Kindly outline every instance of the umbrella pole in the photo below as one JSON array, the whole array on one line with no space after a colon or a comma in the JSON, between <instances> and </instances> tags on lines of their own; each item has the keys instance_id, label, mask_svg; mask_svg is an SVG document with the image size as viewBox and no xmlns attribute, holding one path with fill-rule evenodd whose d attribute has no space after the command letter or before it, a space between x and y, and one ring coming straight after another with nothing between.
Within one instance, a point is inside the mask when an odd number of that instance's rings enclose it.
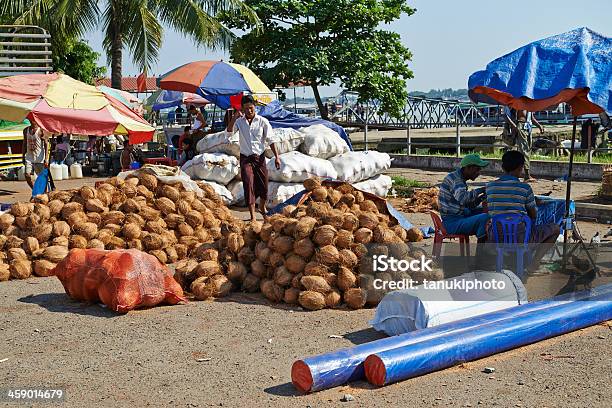
<instances>
[{"instance_id":1,"label":"umbrella pole","mask_svg":"<svg viewBox=\"0 0 612 408\"><path fill-rule=\"evenodd\" d=\"M567 259L568 222L567 221L570 216L570 207L571 187L573 166L574 150L574 146L576 137L577 125L577 116L574 116L573 124L572 137L571 141L569 161L567 182L566 191L564 226L563 254L562 261L562 272L564 275L566 271Z\"/></svg>"}]
</instances>

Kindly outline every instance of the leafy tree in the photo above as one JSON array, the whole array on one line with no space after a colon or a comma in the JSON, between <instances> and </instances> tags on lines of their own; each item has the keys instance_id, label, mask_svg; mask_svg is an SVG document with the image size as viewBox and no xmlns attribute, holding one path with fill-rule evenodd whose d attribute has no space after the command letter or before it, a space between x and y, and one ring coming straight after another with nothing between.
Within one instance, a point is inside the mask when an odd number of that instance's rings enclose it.
<instances>
[{"instance_id":1,"label":"leafy tree","mask_svg":"<svg viewBox=\"0 0 612 408\"><path fill-rule=\"evenodd\" d=\"M97 65L97 61L100 54L96 52L90 47L86 41L73 39L65 42L55 47L55 51L52 56L54 71L63 72L73 78L93 85L96 79L104 76L106 72L106 68Z\"/></svg>"},{"instance_id":2,"label":"leafy tree","mask_svg":"<svg viewBox=\"0 0 612 408\"><path fill-rule=\"evenodd\" d=\"M183 33L198 43L213 48L227 48L234 37L231 31L215 17L221 12L230 12L257 27L258 21L256 15L240 0L39 0L1 0L0 5L0 15L16 16L15 23L26 24L34 24L49 29L57 42L67 38L81 38L88 30L101 29L106 33L103 45L110 61L112 86L120 89L122 74L122 61L124 48L130 49L134 61L143 71L147 71L158 60L158 51L161 47L163 35L163 24Z\"/></svg>"},{"instance_id":3,"label":"leafy tree","mask_svg":"<svg viewBox=\"0 0 612 408\"><path fill-rule=\"evenodd\" d=\"M401 42L399 34L381 29L381 25L397 20L403 13L410 15L416 11L405 4L406 0L244 0L256 12L261 21L261 31L255 25L234 13L225 13L222 19L229 27L245 31L245 35L235 41L231 49L231 58L250 67L270 86L288 86L293 83L303 83L311 86L322 116L328 117L317 87L335 83L339 81L344 88L358 92L360 102L379 100L381 109L395 116L401 116L407 94L405 81L413 76L406 64L411 58L411 53Z\"/></svg>"}]
</instances>

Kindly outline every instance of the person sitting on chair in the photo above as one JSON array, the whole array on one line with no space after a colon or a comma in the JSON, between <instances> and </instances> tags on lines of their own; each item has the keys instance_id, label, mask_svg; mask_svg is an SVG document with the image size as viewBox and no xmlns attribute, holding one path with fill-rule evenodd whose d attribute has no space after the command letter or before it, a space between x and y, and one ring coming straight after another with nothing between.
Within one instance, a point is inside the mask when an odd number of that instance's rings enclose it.
<instances>
[{"instance_id":1,"label":"person sitting on chair","mask_svg":"<svg viewBox=\"0 0 612 408\"><path fill-rule=\"evenodd\" d=\"M443 225L449 234L470 235L476 235L478 242L484 242L486 237L486 224L489 218L488 214L484 213L480 205L483 199L484 187L468 191L467 180L475 180L480 174L481 169L487 166L488 162L481 159L478 154L468 154L462 159L460 168L448 174L444 179L440 187L439 196L439 207Z\"/></svg>"},{"instance_id":2,"label":"person sitting on chair","mask_svg":"<svg viewBox=\"0 0 612 408\"><path fill-rule=\"evenodd\" d=\"M518 180L523 176L526 162L524 155L518 151L507 151L502 158L502 167L505 173L499 179L486 183L486 195L488 212L492 217L499 214L521 214L529 216L532 222L530 242L537 245L536 250L531 263L527 269L530 273L538 270L540 261L555 242L560 232L559 225L553 224L536 225L537 213L537 205L532 188L529 184ZM489 231L489 237L493 237L492 231Z\"/></svg>"},{"instance_id":3,"label":"person sitting on chair","mask_svg":"<svg viewBox=\"0 0 612 408\"><path fill-rule=\"evenodd\" d=\"M194 147L191 138L187 138L183 140L182 147L183 147L181 155L179 156L178 165L180 166L184 165L187 161L191 160L196 155L195 152L195 145Z\"/></svg>"}]
</instances>

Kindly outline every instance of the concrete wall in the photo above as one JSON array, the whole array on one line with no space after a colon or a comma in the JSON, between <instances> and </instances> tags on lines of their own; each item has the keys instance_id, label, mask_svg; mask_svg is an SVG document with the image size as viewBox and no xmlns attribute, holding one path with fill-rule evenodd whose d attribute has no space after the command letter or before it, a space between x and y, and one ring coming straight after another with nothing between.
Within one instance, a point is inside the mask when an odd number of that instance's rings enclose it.
<instances>
[{"instance_id":1,"label":"concrete wall","mask_svg":"<svg viewBox=\"0 0 612 408\"><path fill-rule=\"evenodd\" d=\"M392 159L392 167L399 168L412 168L449 171L458 168L461 159L452 157L404 155L391 155ZM541 161L531 160L531 174L536 177L542 177L555 179L568 174L568 163L547 161ZM594 180L601 180L603 172L602 165L598 164L574 163L573 168L573 175L575 179ZM500 159L486 159L491 163L484 171L485 174L499 174L503 172Z\"/></svg>"}]
</instances>

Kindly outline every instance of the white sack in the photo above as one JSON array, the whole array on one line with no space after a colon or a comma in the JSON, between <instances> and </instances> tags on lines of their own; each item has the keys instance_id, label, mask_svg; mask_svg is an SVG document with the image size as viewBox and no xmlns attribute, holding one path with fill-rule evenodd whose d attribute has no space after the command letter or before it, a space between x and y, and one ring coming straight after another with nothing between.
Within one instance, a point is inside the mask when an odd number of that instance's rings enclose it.
<instances>
[{"instance_id":1,"label":"white sack","mask_svg":"<svg viewBox=\"0 0 612 408\"><path fill-rule=\"evenodd\" d=\"M199 153L221 153L233 156L238 158L240 153L239 140L239 135L237 131L232 134L225 131L223 131L207 135L197 142L196 148Z\"/></svg>"},{"instance_id":2,"label":"white sack","mask_svg":"<svg viewBox=\"0 0 612 408\"><path fill-rule=\"evenodd\" d=\"M390 168L391 164L391 158L387 153L383 153L376 151L370 151L366 152L360 151L350 151L329 159L337 172L338 176L338 180L353 183L372 178Z\"/></svg>"},{"instance_id":3,"label":"white sack","mask_svg":"<svg viewBox=\"0 0 612 408\"><path fill-rule=\"evenodd\" d=\"M301 145L304 140L304 133L292 128L275 128L270 139L270 144L274 143L275 146L279 155L296 150ZM272 158L273 154L270 148L266 148L265 153L266 157Z\"/></svg>"},{"instance_id":4,"label":"white sack","mask_svg":"<svg viewBox=\"0 0 612 408\"><path fill-rule=\"evenodd\" d=\"M243 186L243 182L239 180L235 180L230 182L227 187L231 194L233 198L231 204L231 205L242 206L240 207L246 206Z\"/></svg>"},{"instance_id":5,"label":"white sack","mask_svg":"<svg viewBox=\"0 0 612 408\"><path fill-rule=\"evenodd\" d=\"M371 179L352 184L356 188L365 192L371 193L383 198L385 198L392 186L392 180L390 176L384 175L379 175Z\"/></svg>"},{"instance_id":6,"label":"white sack","mask_svg":"<svg viewBox=\"0 0 612 408\"><path fill-rule=\"evenodd\" d=\"M268 196L267 205L270 209L277 205L284 202L298 193L304 190L303 184L299 183L285 183L269 182L268 191Z\"/></svg>"},{"instance_id":7,"label":"white sack","mask_svg":"<svg viewBox=\"0 0 612 408\"><path fill-rule=\"evenodd\" d=\"M233 198L231 192L224 186L220 184L210 181L205 180L201 181L212 186L214 190L221 198L225 205L230 205L230 204L233 200Z\"/></svg>"},{"instance_id":8,"label":"white sack","mask_svg":"<svg viewBox=\"0 0 612 408\"><path fill-rule=\"evenodd\" d=\"M273 181L289 183L298 183L315 176L326 178L336 179L337 175L336 171L331 163L326 160L314 157L310 157L302 153L294 151L280 155L280 159L281 163L280 170L276 170L274 160L269 160L267 164L269 179Z\"/></svg>"},{"instance_id":9,"label":"white sack","mask_svg":"<svg viewBox=\"0 0 612 408\"><path fill-rule=\"evenodd\" d=\"M239 162L236 157L220 153L203 153L186 162L182 167L182 170L193 179L195 179L211 181L226 185L239 173Z\"/></svg>"},{"instance_id":10,"label":"white sack","mask_svg":"<svg viewBox=\"0 0 612 408\"><path fill-rule=\"evenodd\" d=\"M349 148L346 142L341 138L337 132L321 124L311 126L298 129L304 134L304 141L299 150L309 156L326 159L349 151Z\"/></svg>"},{"instance_id":11,"label":"white sack","mask_svg":"<svg viewBox=\"0 0 612 408\"><path fill-rule=\"evenodd\" d=\"M528 302L526 289L519 278L510 271L504 270L500 273L483 271L474 271L438 282L448 282L448 288L452 288L455 281L466 281L476 285L478 281L491 283L495 280L498 286L494 289L485 290L482 283L467 291L459 285L452 289L417 286L411 289L394 291L387 294L378 305L374 318L370 323L374 329L384 332L391 336L435 326L512 307Z\"/></svg>"}]
</instances>

